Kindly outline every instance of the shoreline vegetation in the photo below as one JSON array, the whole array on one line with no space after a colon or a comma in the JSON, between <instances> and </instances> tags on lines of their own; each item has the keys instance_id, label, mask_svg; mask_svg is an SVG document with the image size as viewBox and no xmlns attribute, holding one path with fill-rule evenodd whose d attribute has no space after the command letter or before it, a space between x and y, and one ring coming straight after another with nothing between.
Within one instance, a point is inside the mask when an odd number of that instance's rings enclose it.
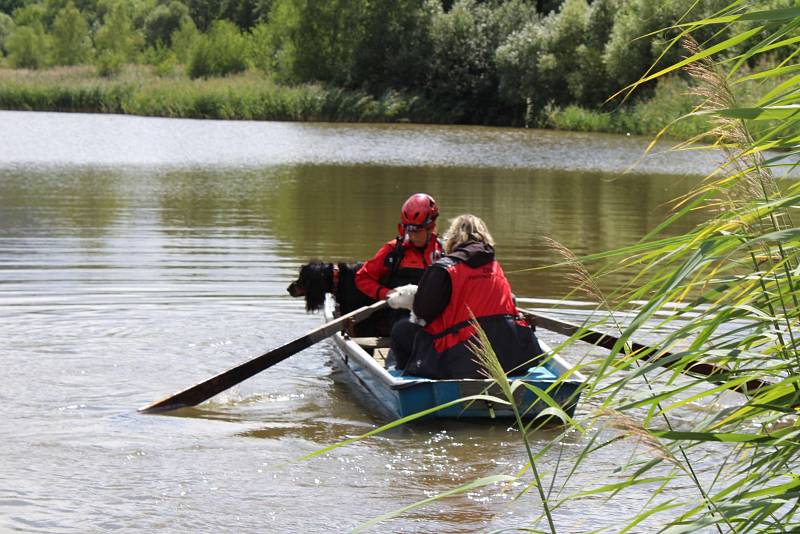
<instances>
[{"instance_id":1,"label":"shoreline vegetation","mask_svg":"<svg viewBox=\"0 0 800 534\"><path fill-rule=\"evenodd\" d=\"M422 96L389 90L377 96L361 91L326 86L317 82L290 86L276 83L257 72L250 71L225 77L190 79L177 68L168 74L159 74L149 65L127 65L113 78L99 76L92 66L57 67L41 70L0 68L0 110L110 113L171 118L316 122L466 124ZM606 112L574 105L547 107L535 123L522 126L561 130L639 135L655 135L677 118L691 111L688 83L676 77L659 84L652 99ZM672 124L666 135L677 137L695 136L708 130L708 121L694 117ZM499 126L521 126L512 124L495 124Z\"/></svg>"},{"instance_id":2,"label":"shoreline vegetation","mask_svg":"<svg viewBox=\"0 0 800 534\"><path fill-rule=\"evenodd\" d=\"M646 135L662 134L683 140L708 130L707 117L693 116L675 123L702 102L690 77L680 72L639 85L629 99L623 92L645 74L679 61L683 52L671 43L681 29L673 24L693 8L699 16L712 16L726 0L710 0L699 5L693 0L342 0L333 3L314 0L42 0L0 0L0 109L18 110L103 112L166 117L286 121L399 122L520 127ZM697 39L707 47L723 41L730 30L714 31L699 27ZM775 65L786 59L784 50L760 58ZM783 6L788 0L766 0L767 5ZM740 26L753 27L756 21L741 21ZM743 70L756 66L746 60Z\"/></svg>"}]
</instances>

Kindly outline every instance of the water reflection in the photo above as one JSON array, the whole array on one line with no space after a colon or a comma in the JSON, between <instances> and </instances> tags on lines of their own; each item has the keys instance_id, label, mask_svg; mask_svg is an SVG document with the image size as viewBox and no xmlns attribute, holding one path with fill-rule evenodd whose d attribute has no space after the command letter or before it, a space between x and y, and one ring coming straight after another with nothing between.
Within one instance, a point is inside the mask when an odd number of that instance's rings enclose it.
<instances>
[{"instance_id":1,"label":"water reflection","mask_svg":"<svg viewBox=\"0 0 800 534\"><path fill-rule=\"evenodd\" d=\"M564 244L580 256L633 244L664 218L670 203L696 181L687 177L536 170L413 167L301 166L250 171L167 171L163 173L95 171L66 171L42 173L3 172L0 202L0 232L7 236L37 232L42 236L65 234L82 238L98 238L113 233L129 235L131 252L164 245L162 237L190 239L169 245L170 254L195 254L195 262L206 256L215 263L231 253L245 254L259 242L246 243L245 239L269 239L274 253L289 260L317 257L330 260L362 260L371 256L380 244L395 235L400 205L409 194L424 190L438 199L442 208L441 231L448 218L467 211L483 217L497 240L499 258L509 272L548 265L559 261L542 240L544 235ZM558 298L569 289L562 271L510 274L517 294ZM686 230L699 220L699 216L686 218L667 231L672 234ZM604 289L614 289L627 275L623 272L603 280ZM81 246L90 249L103 246L103 242L87 240ZM224 246L212 245L209 237L226 240ZM134 226L153 230L134 232ZM243 240L235 248L231 239Z\"/></svg>"}]
</instances>

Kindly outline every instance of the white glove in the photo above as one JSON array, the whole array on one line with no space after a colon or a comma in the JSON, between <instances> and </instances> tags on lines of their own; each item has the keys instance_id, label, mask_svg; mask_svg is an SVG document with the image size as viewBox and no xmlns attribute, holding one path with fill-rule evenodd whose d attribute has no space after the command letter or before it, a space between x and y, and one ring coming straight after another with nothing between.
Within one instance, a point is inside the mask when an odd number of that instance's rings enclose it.
<instances>
[{"instance_id":1,"label":"white glove","mask_svg":"<svg viewBox=\"0 0 800 534\"><path fill-rule=\"evenodd\" d=\"M388 293L386 299L389 306L394 309L398 309L403 308L408 310L412 310L415 295L417 291L417 286L413 284L409 284L407 285L401 286L394 289Z\"/></svg>"},{"instance_id":2,"label":"white glove","mask_svg":"<svg viewBox=\"0 0 800 534\"><path fill-rule=\"evenodd\" d=\"M426 322L424 319L417 317L413 311L412 311L409 319L411 323L414 323L422 327L426 327Z\"/></svg>"}]
</instances>

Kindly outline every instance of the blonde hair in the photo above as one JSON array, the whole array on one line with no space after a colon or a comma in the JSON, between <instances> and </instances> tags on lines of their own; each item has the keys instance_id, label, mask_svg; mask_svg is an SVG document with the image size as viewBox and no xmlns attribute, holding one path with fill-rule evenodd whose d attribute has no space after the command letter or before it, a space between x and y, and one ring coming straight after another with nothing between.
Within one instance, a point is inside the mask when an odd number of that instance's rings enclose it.
<instances>
[{"instance_id":1,"label":"blonde hair","mask_svg":"<svg viewBox=\"0 0 800 534\"><path fill-rule=\"evenodd\" d=\"M451 220L449 229L443 235L445 253L448 254L461 245L469 241L475 241L483 243L493 247L494 241L483 220L474 215L468 214L463 214Z\"/></svg>"}]
</instances>

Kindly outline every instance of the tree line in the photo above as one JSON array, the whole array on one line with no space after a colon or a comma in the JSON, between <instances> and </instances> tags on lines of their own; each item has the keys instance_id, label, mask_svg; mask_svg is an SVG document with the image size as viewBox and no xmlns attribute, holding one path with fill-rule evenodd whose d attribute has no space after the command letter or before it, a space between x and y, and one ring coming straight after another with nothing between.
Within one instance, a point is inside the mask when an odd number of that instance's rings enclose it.
<instances>
[{"instance_id":1,"label":"tree line","mask_svg":"<svg viewBox=\"0 0 800 534\"><path fill-rule=\"evenodd\" d=\"M0 0L0 50L8 67L30 69L87 64L95 65L100 76L114 76L128 63L151 64L160 75L174 74L180 68L191 78L226 76L248 70L260 71L279 84L317 83L379 95L392 91L425 100L457 123L532 125L549 108L575 105L588 108L600 108L609 96L638 79L652 64L676 62L682 51L665 45L677 30L667 29L691 10L691 18L710 16L726 5L724 0L558 0L101 0ZM708 45L724 38L725 32L703 34L696 37ZM773 8L793 5L791 0L769 0L763 3ZM647 98L653 88L644 88L636 98Z\"/></svg>"}]
</instances>

